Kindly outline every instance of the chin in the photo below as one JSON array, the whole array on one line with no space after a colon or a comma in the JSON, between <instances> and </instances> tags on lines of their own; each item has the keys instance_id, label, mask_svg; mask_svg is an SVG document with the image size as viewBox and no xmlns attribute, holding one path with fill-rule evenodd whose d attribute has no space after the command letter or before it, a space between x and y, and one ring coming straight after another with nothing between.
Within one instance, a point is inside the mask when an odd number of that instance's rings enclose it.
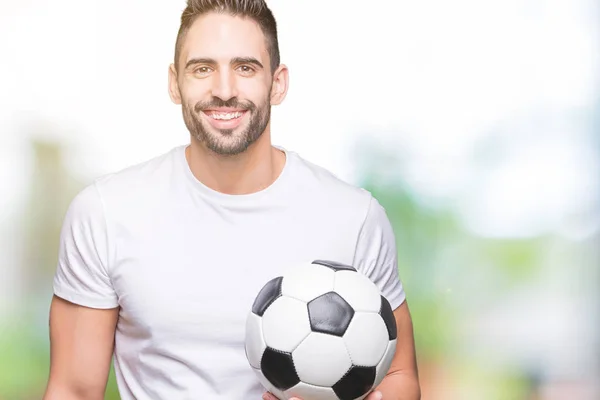
<instances>
[{"instance_id":1,"label":"chin","mask_svg":"<svg viewBox=\"0 0 600 400\"><path fill-rule=\"evenodd\" d=\"M216 153L222 155L236 155L245 151L251 144L247 143L247 139L233 133L229 135L215 134L211 134L209 140L203 140L207 148Z\"/></svg>"}]
</instances>

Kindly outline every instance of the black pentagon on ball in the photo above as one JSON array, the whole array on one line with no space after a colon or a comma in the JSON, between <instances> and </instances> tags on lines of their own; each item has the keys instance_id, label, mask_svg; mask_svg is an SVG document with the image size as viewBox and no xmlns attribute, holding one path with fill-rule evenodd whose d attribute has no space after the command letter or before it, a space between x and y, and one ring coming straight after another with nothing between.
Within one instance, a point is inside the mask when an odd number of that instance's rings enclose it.
<instances>
[{"instance_id":1,"label":"black pentagon on ball","mask_svg":"<svg viewBox=\"0 0 600 400\"><path fill-rule=\"evenodd\" d=\"M333 261L325 260L316 260L312 262L312 264L316 264L324 266L334 270L335 271L347 270L356 272L356 269L353 267L348 265Z\"/></svg>"},{"instance_id":2,"label":"black pentagon on ball","mask_svg":"<svg viewBox=\"0 0 600 400\"><path fill-rule=\"evenodd\" d=\"M354 315L354 309L338 294L334 292L328 292L314 299L308 303L308 312L312 332L318 332L342 337L346 331Z\"/></svg>"},{"instance_id":3,"label":"black pentagon on ball","mask_svg":"<svg viewBox=\"0 0 600 400\"><path fill-rule=\"evenodd\" d=\"M390 304L384 296L381 296L381 305L379 313L384 321L388 332L389 340L394 340L397 336L397 328L395 318Z\"/></svg>"},{"instance_id":4,"label":"black pentagon on ball","mask_svg":"<svg viewBox=\"0 0 600 400\"><path fill-rule=\"evenodd\" d=\"M255 300L252 307L252 312L257 315L262 317L267 308L279 297L280 297L282 292L281 290L283 277L278 277L273 279L266 283L260 291Z\"/></svg>"},{"instance_id":5,"label":"black pentagon on ball","mask_svg":"<svg viewBox=\"0 0 600 400\"><path fill-rule=\"evenodd\" d=\"M278 351L268 347L266 348L261 359L261 370L266 379L278 389L284 391L289 389L298 384L300 381L293 362L292 355L289 353Z\"/></svg>"},{"instance_id":6,"label":"black pentagon on ball","mask_svg":"<svg viewBox=\"0 0 600 400\"><path fill-rule=\"evenodd\" d=\"M332 388L333 390L340 400L353 400L367 393L372 389L376 375L376 367L365 367L353 366Z\"/></svg>"}]
</instances>

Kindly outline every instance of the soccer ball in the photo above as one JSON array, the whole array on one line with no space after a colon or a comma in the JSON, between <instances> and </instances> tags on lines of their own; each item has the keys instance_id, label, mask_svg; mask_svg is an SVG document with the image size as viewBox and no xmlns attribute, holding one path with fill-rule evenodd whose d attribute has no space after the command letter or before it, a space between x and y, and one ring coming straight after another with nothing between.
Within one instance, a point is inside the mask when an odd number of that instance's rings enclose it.
<instances>
[{"instance_id":1,"label":"soccer ball","mask_svg":"<svg viewBox=\"0 0 600 400\"><path fill-rule=\"evenodd\" d=\"M283 400L296 397L306 400L362 400L381 382L388 371L395 353L396 337L396 325L391 306L373 282L350 266L330 261L317 260L287 269L282 275L267 282L257 295L246 323L245 351L249 364L266 390Z\"/></svg>"}]
</instances>

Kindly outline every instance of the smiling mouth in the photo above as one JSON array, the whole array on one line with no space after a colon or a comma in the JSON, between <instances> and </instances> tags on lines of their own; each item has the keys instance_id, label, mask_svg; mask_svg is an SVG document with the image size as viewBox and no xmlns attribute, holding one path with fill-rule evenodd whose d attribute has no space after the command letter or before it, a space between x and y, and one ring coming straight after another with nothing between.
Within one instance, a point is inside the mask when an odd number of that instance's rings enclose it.
<instances>
[{"instance_id":1,"label":"smiling mouth","mask_svg":"<svg viewBox=\"0 0 600 400\"><path fill-rule=\"evenodd\" d=\"M211 118L215 120L224 121L229 121L234 120L240 118L244 115L245 111L229 112L224 112L206 111L205 114L206 115Z\"/></svg>"},{"instance_id":2,"label":"smiling mouth","mask_svg":"<svg viewBox=\"0 0 600 400\"><path fill-rule=\"evenodd\" d=\"M244 121L244 117L248 110L234 109L208 109L203 111L204 116L205 115L207 119L209 124L215 129L223 131L224 130L230 130L238 128Z\"/></svg>"}]
</instances>

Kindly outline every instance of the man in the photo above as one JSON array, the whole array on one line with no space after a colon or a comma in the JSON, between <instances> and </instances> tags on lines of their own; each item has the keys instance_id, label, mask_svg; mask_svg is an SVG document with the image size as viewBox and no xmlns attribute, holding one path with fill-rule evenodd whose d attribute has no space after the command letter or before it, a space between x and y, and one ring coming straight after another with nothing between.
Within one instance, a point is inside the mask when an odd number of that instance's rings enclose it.
<instances>
[{"instance_id":1,"label":"man","mask_svg":"<svg viewBox=\"0 0 600 400\"><path fill-rule=\"evenodd\" d=\"M352 265L376 283L393 307L398 329L397 352L387 377L367 399L414 400L420 397L410 314L397 272L395 238L384 210L368 192L345 183L291 151L270 144L270 107L282 103L288 88L288 69L280 63L275 19L263 0L190 0L182 16L174 63L169 67L169 92L174 103L182 105L184 121L191 134L191 142L149 161L99 179L79 193L69 207L63 226L50 315L51 365L45 400L103 399L112 355L122 400L194 399L227 400L274 398L261 387L247 361L244 353L245 319L256 294L265 283L290 264L324 258Z\"/></svg>"}]
</instances>

